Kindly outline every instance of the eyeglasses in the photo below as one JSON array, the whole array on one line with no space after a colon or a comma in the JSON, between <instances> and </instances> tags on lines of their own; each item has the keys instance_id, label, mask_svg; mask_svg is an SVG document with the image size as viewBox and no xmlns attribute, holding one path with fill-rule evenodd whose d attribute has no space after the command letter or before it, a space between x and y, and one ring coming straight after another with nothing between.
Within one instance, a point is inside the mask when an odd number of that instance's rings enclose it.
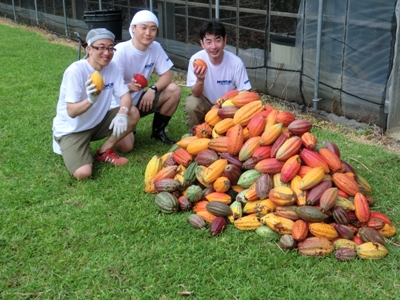
<instances>
[{"instance_id":1,"label":"eyeglasses","mask_svg":"<svg viewBox=\"0 0 400 300\"><path fill-rule=\"evenodd\" d=\"M107 47L109 48L102 46L98 47L94 46L90 46L93 48L99 51L103 52L108 51L110 53L112 53L116 51L116 48L112 47Z\"/></svg>"}]
</instances>

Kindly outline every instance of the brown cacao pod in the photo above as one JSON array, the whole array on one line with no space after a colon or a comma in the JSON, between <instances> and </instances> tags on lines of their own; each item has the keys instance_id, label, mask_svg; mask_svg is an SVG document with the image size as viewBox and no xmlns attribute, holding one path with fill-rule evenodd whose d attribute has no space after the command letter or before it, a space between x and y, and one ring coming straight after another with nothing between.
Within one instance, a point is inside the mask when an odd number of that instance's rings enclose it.
<instances>
[{"instance_id":1,"label":"brown cacao pod","mask_svg":"<svg viewBox=\"0 0 400 300\"><path fill-rule=\"evenodd\" d=\"M199 229L202 228L206 227L206 224L204 220L199 215L195 214L191 214L188 218L189 223L195 228Z\"/></svg>"},{"instance_id":2,"label":"brown cacao pod","mask_svg":"<svg viewBox=\"0 0 400 300\"><path fill-rule=\"evenodd\" d=\"M256 182L256 192L258 197L262 200L268 198L269 193L270 191L273 187L273 181L270 175L266 173L262 173L257 179Z\"/></svg>"},{"instance_id":3,"label":"brown cacao pod","mask_svg":"<svg viewBox=\"0 0 400 300\"><path fill-rule=\"evenodd\" d=\"M194 159L194 161L203 166L208 166L219 158L217 153L216 152L216 151L210 149L206 149L199 152Z\"/></svg>"},{"instance_id":4,"label":"brown cacao pod","mask_svg":"<svg viewBox=\"0 0 400 300\"><path fill-rule=\"evenodd\" d=\"M328 189L332 187L332 181L330 180L324 180L322 181L314 187L309 190L307 197L307 205L309 205L311 206L319 204L322 194Z\"/></svg>"},{"instance_id":5,"label":"brown cacao pod","mask_svg":"<svg viewBox=\"0 0 400 300\"><path fill-rule=\"evenodd\" d=\"M329 210L334 207L335 204L338 197L338 189L335 187L331 187L324 191L322 195L321 196L319 205L322 212L325 212Z\"/></svg>"},{"instance_id":6,"label":"brown cacao pod","mask_svg":"<svg viewBox=\"0 0 400 300\"><path fill-rule=\"evenodd\" d=\"M326 256L333 252L334 248L333 246L329 240L325 238L315 237L311 237L307 238L298 244L298 252L303 255L310 256Z\"/></svg>"},{"instance_id":7,"label":"brown cacao pod","mask_svg":"<svg viewBox=\"0 0 400 300\"><path fill-rule=\"evenodd\" d=\"M298 135L300 136L304 134L305 132L310 131L313 125L312 122L309 121L304 119L299 119L295 120L289 124L288 129L292 134Z\"/></svg>"},{"instance_id":8,"label":"brown cacao pod","mask_svg":"<svg viewBox=\"0 0 400 300\"><path fill-rule=\"evenodd\" d=\"M328 218L328 216L320 211L317 207L311 206L301 206L296 209L296 212L300 219L301 219L308 222L320 222Z\"/></svg>"},{"instance_id":9,"label":"brown cacao pod","mask_svg":"<svg viewBox=\"0 0 400 300\"><path fill-rule=\"evenodd\" d=\"M354 260L357 256L357 254L355 250L350 248L339 248L335 253L335 258L339 261L344 262L348 262Z\"/></svg>"},{"instance_id":10,"label":"brown cacao pod","mask_svg":"<svg viewBox=\"0 0 400 300\"><path fill-rule=\"evenodd\" d=\"M385 238L376 230L372 228L364 227L363 227L359 229L358 234L361 239L364 243L368 242L372 242L377 243L384 245L385 243Z\"/></svg>"},{"instance_id":11,"label":"brown cacao pod","mask_svg":"<svg viewBox=\"0 0 400 300\"><path fill-rule=\"evenodd\" d=\"M289 234L285 234L281 236L279 243L280 247L284 249L290 250L296 248L297 244L297 243L293 237L293 236Z\"/></svg>"}]
</instances>

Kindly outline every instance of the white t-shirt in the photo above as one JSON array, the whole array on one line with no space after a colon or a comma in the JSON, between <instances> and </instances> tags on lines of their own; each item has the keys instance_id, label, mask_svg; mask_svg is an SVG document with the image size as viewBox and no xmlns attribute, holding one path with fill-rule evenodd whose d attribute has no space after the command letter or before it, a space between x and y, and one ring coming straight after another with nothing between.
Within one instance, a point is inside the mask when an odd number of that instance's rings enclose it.
<instances>
[{"instance_id":1,"label":"white t-shirt","mask_svg":"<svg viewBox=\"0 0 400 300\"><path fill-rule=\"evenodd\" d=\"M120 97L129 91L127 87L124 83L118 68L115 63L111 61L109 65L103 68L100 72L103 78L105 86L96 103L86 112L74 118L70 117L67 112L67 103L75 103L80 102L88 98L86 91L85 83L88 79L88 76L95 71L86 59L82 59L73 63L65 70L61 84L59 98L57 106L57 113L53 121L53 135L59 137L77 132L81 132L92 128L99 124L104 118L106 114L110 109L112 96Z\"/></svg>"},{"instance_id":2,"label":"white t-shirt","mask_svg":"<svg viewBox=\"0 0 400 300\"><path fill-rule=\"evenodd\" d=\"M125 82L127 84L131 83L131 79L135 73L142 74L149 80L149 79L155 69L157 74L161 75L168 71L173 66L172 62L159 43L155 41L150 45L146 51L141 51L134 47L131 40L119 43L114 47L117 49L114 55L113 60L118 66ZM131 93L132 101L132 105L136 105L142 92L143 91ZM114 97L112 103L112 108L118 106L119 106L119 97L118 99Z\"/></svg>"},{"instance_id":3,"label":"white t-shirt","mask_svg":"<svg viewBox=\"0 0 400 300\"><path fill-rule=\"evenodd\" d=\"M207 53L205 50L201 50L192 56L189 62L187 76L187 86L192 87L195 83L197 79L193 72L193 60L199 57L207 63L208 69L205 79L203 95L212 103L214 104L217 99L227 92L234 89L241 90L250 90L251 86L246 69L241 59L231 52L224 50L224 56L220 65L214 66L210 61Z\"/></svg>"}]
</instances>

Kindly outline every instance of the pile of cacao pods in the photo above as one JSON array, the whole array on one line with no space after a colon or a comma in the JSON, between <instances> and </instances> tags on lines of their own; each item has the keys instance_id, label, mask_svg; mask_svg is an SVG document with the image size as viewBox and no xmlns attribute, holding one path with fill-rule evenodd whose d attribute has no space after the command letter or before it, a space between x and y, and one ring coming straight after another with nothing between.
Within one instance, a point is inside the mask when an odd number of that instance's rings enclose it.
<instances>
[{"instance_id":1,"label":"pile of cacao pods","mask_svg":"<svg viewBox=\"0 0 400 300\"><path fill-rule=\"evenodd\" d=\"M168 152L161 156L154 155L147 165L145 173L145 192L156 194L155 203L162 213L170 214L180 211L193 211L187 220L195 228L209 228L211 235L218 235L230 224L240 230L251 230L268 239L279 241L280 248L297 250L299 254L311 256L326 256L333 253L339 261L349 261L359 257L363 259L381 259L387 255L386 238L394 235L396 230L388 216L371 208L373 201L370 184L353 169L351 165L341 158L340 149L332 142L320 142L311 131L313 123L306 119L297 119L292 112L277 109L261 100L257 93L250 91L240 91L233 90L221 97L205 116L205 122L194 127L191 134L184 135Z\"/></svg>"}]
</instances>

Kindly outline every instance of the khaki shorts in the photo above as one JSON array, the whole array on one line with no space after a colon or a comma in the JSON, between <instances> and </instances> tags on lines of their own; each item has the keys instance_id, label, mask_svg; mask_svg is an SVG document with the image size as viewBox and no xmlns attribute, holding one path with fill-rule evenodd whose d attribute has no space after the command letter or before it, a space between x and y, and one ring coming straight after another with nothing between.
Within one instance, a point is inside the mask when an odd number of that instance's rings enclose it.
<instances>
[{"instance_id":1,"label":"khaki shorts","mask_svg":"<svg viewBox=\"0 0 400 300\"><path fill-rule=\"evenodd\" d=\"M146 92L145 90L141 95L137 104L136 105L137 109L138 108L140 115L141 118L146 116L150 114L157 113L159 112L159 108L157 108L157 106L161 92L162 91L158 91L155 95L155 97L153 101L152 109L146 112L143 111L139 109L139 105L141 101L143 96Z\"/></svg>"},{"instance_id":2,"label":"khaki shorts","mask_svg":"<svg viewBox=\"0 0 400 300\"><path fill-rule=\"evenodd\" d=\"M195 125L200 124L204 122L204 118L206 114L211 108L213 105L207 98L202 95L201 97L196 97L190 94L185 100L183 104L184 112L186 116L185 122L189 130Z\"/></svg>"},{"instance_id":3,"label":"khaki shorts","mask_svg":"<svg viewBox=\"0 0 400 300\"><path fill-rule=\"evenodd\" d=\"M63 136L53 138L59 143L61 150L65 165L71 175L78 169L83 166L93 162L93 158L90 152L90 142L102 139L109 136L113 132L109 128L112 121L118 112L120 108L117 107L107 112L106 116L98 125L91 129L77 133L73 133Z\"/></svg>"}]
</instances>

